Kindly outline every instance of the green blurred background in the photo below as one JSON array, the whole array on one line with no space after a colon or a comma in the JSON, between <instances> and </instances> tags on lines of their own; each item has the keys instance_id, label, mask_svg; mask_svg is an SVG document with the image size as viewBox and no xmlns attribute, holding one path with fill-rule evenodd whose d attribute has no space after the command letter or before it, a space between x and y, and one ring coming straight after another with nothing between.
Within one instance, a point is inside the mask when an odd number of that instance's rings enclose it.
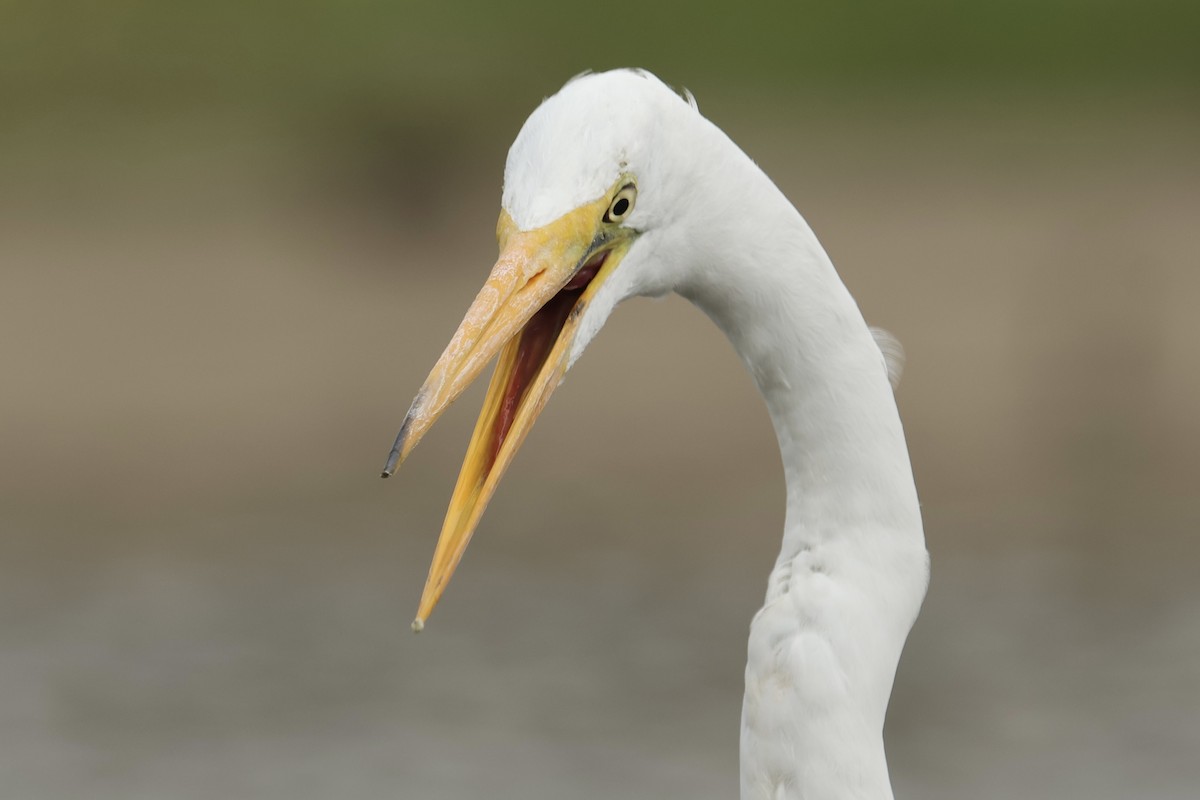
<instances>
[{"instance_id":1,"label":"green blurred background","mask_svg":"<svg viewBox=\"0 0 1200 800\"><path fill-rule=\"evenodd\" d=\"M898 393L922 496L935 577L901 665L886 733L898 797L1186 798L1200 785L1200 347L1194 311L1200 298L1200 6L1193 2L807 3L565 4L285 3L5 2L0 7L0 798L735 797L744 635L762 596L782 525L783 481L767 415L731 349L702 316L677 299L624 306L571 374L516 462L426 635L407 629L482 390L457 405L395 481L376 477L406 407L492 262L504 153L527 113L575 72L640 65L695 93L702 109L770 173L816 229L870 320L900 336L910 360Z\"/></svg>"}]
</instances>

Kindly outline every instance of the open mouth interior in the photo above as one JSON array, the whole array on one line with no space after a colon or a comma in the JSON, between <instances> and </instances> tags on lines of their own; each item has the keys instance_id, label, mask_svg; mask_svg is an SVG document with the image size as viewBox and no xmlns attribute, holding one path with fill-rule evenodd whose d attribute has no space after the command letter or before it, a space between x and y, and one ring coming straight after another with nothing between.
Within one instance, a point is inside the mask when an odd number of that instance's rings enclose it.
<instances>
[{"instance_id":1,"label":"open mouth interior","mask_svg":"<svg viewBox=\"0 0 1200 800\"><path fill-rule=\"evenodd\" d=\"M540 371L561 333L571 312L588 286L596 276L606 260L609 251L605 250L592 256L554 297L535 313L519 334L517 355L497 412L489 449L489 466L494 463L519 409L529 386Z\"/></svg>"}]
</instances>

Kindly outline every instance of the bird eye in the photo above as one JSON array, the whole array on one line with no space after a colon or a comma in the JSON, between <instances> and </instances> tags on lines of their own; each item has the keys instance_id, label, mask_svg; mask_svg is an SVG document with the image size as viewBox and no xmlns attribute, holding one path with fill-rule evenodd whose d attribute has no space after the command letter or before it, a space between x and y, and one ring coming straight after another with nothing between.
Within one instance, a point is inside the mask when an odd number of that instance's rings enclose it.
<instances>
[{"instance_id":1,"label":"bird eye","mask_svg":"<svg viewBox=\"0 0 1200 800\"><path fill-rule=\"evenodd\" d=\"M607 223L617 223L623 221L629 214L633 208L636 197L636 186L629 184L622 188L615 196L604 216L603 220Z\"/></svg>"}]
</instances>

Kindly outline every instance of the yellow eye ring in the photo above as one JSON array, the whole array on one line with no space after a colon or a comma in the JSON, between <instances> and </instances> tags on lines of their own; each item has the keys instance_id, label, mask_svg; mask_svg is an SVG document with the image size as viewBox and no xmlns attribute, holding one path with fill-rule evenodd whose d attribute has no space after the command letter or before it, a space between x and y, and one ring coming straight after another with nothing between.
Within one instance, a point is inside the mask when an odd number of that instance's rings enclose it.
<instances>
[{"instance_id":1,"label":"yellow eye ring","mask_svg":"<svg viewBox=\"0 0 1200 800\"><path fill-rule=\"evenodd\" d=\"M632 212L637 194L636 185L628 184L618 191L604 215L603 221L607 223L618 223L624 220Z\"/></svg>"}]
</instances>

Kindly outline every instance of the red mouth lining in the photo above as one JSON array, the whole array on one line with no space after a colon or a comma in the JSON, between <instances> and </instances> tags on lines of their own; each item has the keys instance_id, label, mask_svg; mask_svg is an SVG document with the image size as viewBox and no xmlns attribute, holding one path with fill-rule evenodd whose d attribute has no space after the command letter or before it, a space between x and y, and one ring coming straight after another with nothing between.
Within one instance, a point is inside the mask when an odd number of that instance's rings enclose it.
<instances>
[{"instance_id":1,"label":"red mouth lining","mask_svg":"<svg viewBox=\"0 0 1200 800\"><path fill-rule=\"evenodd\" d=\"M504 391L496 418L489 455L489 469L494 462L511 426L529 385L540 370L559 336L571 311L586 288L596 276L607 259L608 250L594 255L565 285L561 290L536 312L519 334L518 352L512 374Z\"/></svg>"}]
</instances>

